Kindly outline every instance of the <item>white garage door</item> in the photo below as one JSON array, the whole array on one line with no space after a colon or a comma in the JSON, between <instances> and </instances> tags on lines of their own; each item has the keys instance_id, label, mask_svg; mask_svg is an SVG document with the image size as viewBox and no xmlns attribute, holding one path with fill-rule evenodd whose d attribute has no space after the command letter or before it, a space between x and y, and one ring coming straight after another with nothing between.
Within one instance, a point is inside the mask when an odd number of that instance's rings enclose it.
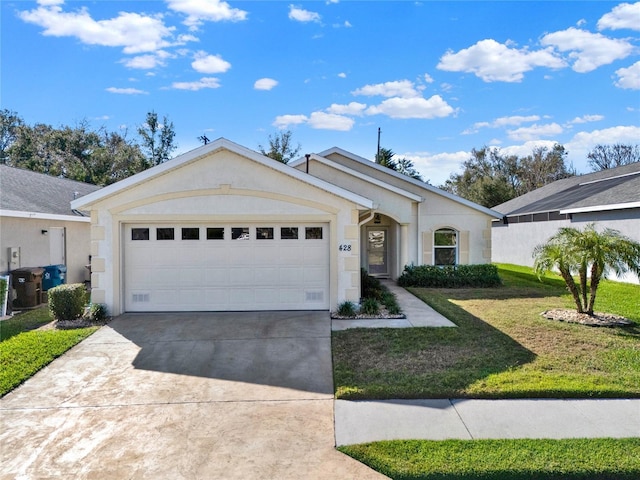
<instances>
[{"instance_id":1,"label":"white garage door","mask_svg":"<svg viewBox=\"0 0 640 480\"><path fill-rule=\"evenodd\" d=\"M260 310L324 310L329 308L329 224L239 224L132 224L124 226L124 291L126 311L237 311Z\"/></svg>"}]
</instances>

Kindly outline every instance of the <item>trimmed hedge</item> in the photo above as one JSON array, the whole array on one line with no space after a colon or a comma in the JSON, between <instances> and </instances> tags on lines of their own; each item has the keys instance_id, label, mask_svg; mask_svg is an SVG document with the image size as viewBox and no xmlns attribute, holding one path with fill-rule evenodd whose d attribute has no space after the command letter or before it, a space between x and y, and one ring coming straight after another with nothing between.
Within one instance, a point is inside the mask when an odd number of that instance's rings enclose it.
<instances>
[{"instance_id":1,"label":"trimmed hedge","mask_svg":"<svg viewBox=\"0 0 640 480\"><path fill-rule=\"evenodd\" d=\"M57 320L73 320L82 316L84 312L84 308L88 300L88 296L84 284L76 283L78 284L64 284L53 288L48 291L48 298L49 308L53 317Z\"/></svg>"},{"instance_id":2,"label":"trimmed hedge","mask_svg":"<svg viewBox=\"0 0 640 480\"><path fill-rule=\"evenodd\" d=\"M502 285L502 282L498 274L497 266L490 264L473 265L435 266L425 265L417 266L411 265L405 266L403 273L398 280L398 285L405 287L423 287L446 288L475 287L479 288L494 287Z\"/></svg>"}]
</instances>

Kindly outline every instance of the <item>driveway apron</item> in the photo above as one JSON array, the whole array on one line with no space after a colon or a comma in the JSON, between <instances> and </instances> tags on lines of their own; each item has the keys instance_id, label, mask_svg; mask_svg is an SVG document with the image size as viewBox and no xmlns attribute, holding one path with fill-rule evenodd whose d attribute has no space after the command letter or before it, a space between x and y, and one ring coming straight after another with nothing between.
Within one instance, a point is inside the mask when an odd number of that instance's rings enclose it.
<instances>
[{"instance_id":1,"label":"driveway apron","mask_svg":"<svg viewBox=\"0 0 640 480\"><path fill-rule=\"evenodd\" d=\"M384 477L334 449L333 396L329 316L327 312L256 312L246 313L127 314L117 318L0 400L0 479L20 478L135 479L294 479L371 479Z\"/></svg>"}]
</instances>

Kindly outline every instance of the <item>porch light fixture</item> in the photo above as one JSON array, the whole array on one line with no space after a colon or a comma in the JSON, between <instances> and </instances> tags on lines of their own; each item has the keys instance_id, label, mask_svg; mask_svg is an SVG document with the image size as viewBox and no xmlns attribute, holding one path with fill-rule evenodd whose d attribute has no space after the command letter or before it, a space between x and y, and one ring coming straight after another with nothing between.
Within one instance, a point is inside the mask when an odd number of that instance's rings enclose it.
<instances>
[{"instance_id":1,"label":"porch light fixture","mask_svg":"<svg viewBox=\"0 0 640 480\"><path fill-rule=\"evenodd\" d=\"M380 224L381 222L381 218L380 214L375 214L374 219L374 224Z\"/></svg>"}]
</instances>

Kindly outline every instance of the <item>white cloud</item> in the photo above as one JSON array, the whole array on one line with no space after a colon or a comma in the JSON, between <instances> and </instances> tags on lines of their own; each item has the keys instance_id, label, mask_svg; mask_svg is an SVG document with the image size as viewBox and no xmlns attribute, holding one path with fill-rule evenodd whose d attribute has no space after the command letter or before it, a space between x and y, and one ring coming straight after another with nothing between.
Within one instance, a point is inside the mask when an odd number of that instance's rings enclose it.
<instances>
[{"instance_id":1,"label":"white cloud","mask_svg":"<svg viewBox=\"0 0 640 480\"><path fill-rule=\"evenodd\" d=\"M109 87L105 90L111 93L129 95L148 94L148 92L139 89L131 88L129 88Z\"/></svg>"},{"instance_id":2,"label":"white cloud","mask_svg":"<svg viewBox=\"0 0 640 480\"><path fill-rule=\"evenodd\" d=\"M594 122L599 121L604 119L604 115L584 115L581 117L576 117L572 120L567 123L572 124L582 124L590 122Z\"/></svg>"},{"instance_id":3,"label":"white cloud","mask_svg":"<svg viewBox=\"0 0 640 480\"><path fill-rule=\"evenodd\" d=\"M625 40L608 38L598 33L593 33L572 27L565 30L552 33L542 36L541 45L551 46L561 52L569 52L568 56L573 62L572 70L581 73L590 72L603 65L609 64L616 60L625 58L631 54L634 48L632 44Z\"/></svg>"},{"instance_id":4,"label":"white cloud","mask_svg":"<svg viewBox=\"0 0 640 480\"><path fill-rule=\"evenodd\" d=\"M504 147L500 147L498 148L501 155L506 155L508 156L515 155L519 157L525 157L531 155L534 150L540 148L547 148L548 150L552 150L554 146L559 142L551 140L530 140L521 145L515 145Z\"/></svg>"},{"instance_id":5,"label":"white cloud","mask_svg":"<svg viewBox=\"0 0 640 480\"><path fill-rule=\"evenodd\" d=\"M193 69L200 73L211 74L224 73L231 68L231 64L218 55L210 55L203 51L197 51L194 56L194 60L191 65Z\"/></svg>"},{"instance_id":6,"label":"white cloud","mask_svg":"<svg viewBox=\"0 0 640 480\"><path fill-rule=\"evenodd\" d=\"M456 112L451 106L438 95L435 95L428 99L422 97L410 98L395 97L385 100L379 105L369 107L366 111L367 115L383 114L393 118L403 118L401 119L413 118L428 119L446 117Z\"/></svg>"},{"instance_id":7,"label":"white cloud","mask_svg":"<svg viewBox=\"0 0 640 480\"><path fill-rule=\"evenodd\" d=\"M322 129L340 131L350 131L354 124L354 120L348 117L331 113L321 112L318 111L311 114L307 124L315 129Z\"/></svg>"},{"instance_id":8,"label":"white cloud","mask_svg":"<svg viewBox=\"0 0 640 480\"><path fill-rule=\"evenodd\" d=\"M470 152L464 151L446 152L433 154L428 152L409 152L402 154L397 154L397 158L405 158L411 160L415 167L425 180L429 180L432 185L437 186L442 185L448 178L451 173L461 171L461 167L462 163L470 158Z\"/></svg>"},{"instance_id":9,"label":"white cloud","mask_svg":"<svg viewBox=\"0 0 640 480\"><path fill-rule=\"evenodd\" d=\"M23 21L34 24L44 28L43 34L47 36L64 37L75 37L83 43L89 45L97 45L123 48L124 53L131 54L155 51L170 45L168 40L172 35L173 28L165 26L160 16L148 16L135 13L120 12L117 17L111 19L95 21L90 15L87 8L83 7L73 12L64 12L59 4L49 3L29 11L22 11L17 14Z\"/></svg>"},{"instance_id":10,"label":"white cloud","mask_svg":"<svg viewBox=\"0 0 640 480\"><path fill-rule=\"evenodd\" d=\"M171 56L166 52L160 50L153 54L149 54L141 55L125 59L121 61L126 67L136 69L152 69L166 65L165 59Z\"/></svg>"},{"instance_id":11,"label":"white cloud","mask_svg":"<svg viewBox=\"0 0 640 480\"><path fill-rule=\"evenodd\" d=\"M476 134L480 128L500 128L510 126L517 126L522 124L540 120L540 116L536 115L524 116L516 116L499 117L490 122L485 121L483 122L476 122L473 127L462 132L462 134Z\"/></svg>"},{"instance_id":12,"label":"white cloud","mask_svg":"<svg viewBox=\"0 0 640 480\"><path fill-rule=\"evenodd\" d=\"M170 87L174 89L196 91L207 88L212 89L218 88L221 86L219 81L220 80L214 77L204 77L199 80L191 82L174 82Z\"/></svg>"},{"instance_id":13,"label":"white cloud","mask_svg":"<svg viewBox=\"0 0 640 480\"><path fill-rule=\"evenodd\" d=\"M342 72L338 74L338 77L342 78L346 78L347 76L347 74L343 72Z\"/></svg>"},{"instance_id":14,"label":"white cloud","mask_svg":"<svg viewBox=\"0 0 640 480\"><path fill-rule=\"evenodd\" d=\"M429 84L433 83L434 81L434 79L427 73L425 73L423 77L424 81Z\"/></svg>"},{"instance_id":15,"label":"white cloud","mask_svg":"<svg viewBox=\"0 0 640 480\"><path fill-rule=\"evenodd\" d=\"M608 29L616 30L617 29L628 29L640 31L640 2L633 3L635 4L625 3L619 4L612 9L612 11L606 14L598 21L597 26L599 30Z\"/></svg>"},{"instance_id":16,"label":"white cloud","mask_svg":"<svg viewBox=\"0 0 640 480\"><path fill-rule=\"evenodd\" d=\"M618 77L618 79L615 83L616 86L620 88L627 89L640 90L640 61L639 61L627 68L620 68L615 72Z\"/></svg>"},{"instance_id":17,"label":"white cloud","mask_svg":"<svg viewBox=\"0 0 640 480\"><path fill-rule=\"evenodd\" d=\"M366 85L351 92L354 95L374 96L395 97L400 97L407 98L419 96L419 92L415 88L414 83L408 80L401 80L399 81L392 81L379 84Z\"/></svg>"},{"instance_id":18,"label":"white cloud","mask_svg":"<svg viewBox=\"0 0 640 480\"><path fill-rule=\"evenodd\" d=\"M311 22L315 22L317 23L321 21L321 17L320 14L297 7L293 5L289 5L289 12L288 17L289 19L305 23Z\"/></svg>"},{"instance_id":19,"label":"white cloud","mask_svg":"<svg viewBox=\"0 0 640 480\"><path fill-rule=\"evenodd\" d=\"M254 89L259 90L264 90L268 91L274 88L274 87L278 85L278 81L274 79L268 78L262 78L255 81L254 85Z\"/></svg>"},{"instance_id":20,"label":"white cloud","mask_svg":"<svg viewBox=\"0 0 640 480\"><path fill-rule=\"evenodd\" d=\"M637 144L640 137L640 126L617 126L599 130L577 132L570 141L563 144L569 153L568 158L579 171L586 171L589 169L587 165L587 154L598 144L613 144L617 143L624 144Z\"/></svg>"},{"instance_id":21,"label":"white cloud","mask_svg":"<svg viewBox=\"0 0 640 480\"><path fill-rule=\"evenodd\" d=\"M275 120L272 125L280 129L286 129L292 125L296 125L306 123L308 119L308 117L304 115L294 115L289 114L277 116Z\"/></svg>"},{"instance_id":22,"label":"white cloud","mask_svg":"<svg viewBox=\"0 0 640 480\"><path fill-rule=\"evenodd\" d=\"M447 71L472 73L486 82L502 81L507 82L519 82L524 78L524 73L536 67L544 67L556 69L566 66L565 62L554 54L551 49L532 51L525 49L511 48L492 39L485 39L468 48L455 53L450 50L442 56L438 65L438 69Z\"/></svg>"},{"instance_id":23,"label":"white cloud","mask_svg":"<svg viewBox=\"0 0 640 480\"><path fill-rule=\"evenodd\" d=\"M326 110L330 113L341 115L350 115L359 116L363 114L367 106L368 105L356 102L351 102L346 105L337 104L333 104Z\"/></svg>"},{"instance_id":24,"label":"white cloud","mask_svg":"<svg viewBox=\"0 0 640 480\"><path fill-rule=\"evenodd\" d=\"M510 130L507 132L510 139L517 141L530 141L538 139L540 137L547 137L557 135L563 132L563 127L556 123L550 123L552 124L539 125L535 124L527 127L522 127L514 130Z\"/></svg>"},{"instance_id":25,"label":"white cloud","mask_svg":"<svg viewBox=\"0 0 640 480\"><path fill-rule=\"evenodd\" d=\"M234 22L246 20L247 16L247 12L236 8L231 8L229 4L223 1L217 0L167 0L168 8L174 11L187 15L184 24L194 29L201 25L204 21L218 22L223 21L230 21Z\"/></svg>"},{"instance_id":26,"label":"white cloud","mask_svg":"<svg viewBox=\"0 0 640 480\"><path fill-rule=\"evenodd\" d=\"M640 126L618 126L599 130L594 130L590 132L580 132L575 134L571 141L566 144L567 149L590 149L597 144L612 144L616 143L629 144L637 144L640 137Z\"/></svg>"}]
</instances>

